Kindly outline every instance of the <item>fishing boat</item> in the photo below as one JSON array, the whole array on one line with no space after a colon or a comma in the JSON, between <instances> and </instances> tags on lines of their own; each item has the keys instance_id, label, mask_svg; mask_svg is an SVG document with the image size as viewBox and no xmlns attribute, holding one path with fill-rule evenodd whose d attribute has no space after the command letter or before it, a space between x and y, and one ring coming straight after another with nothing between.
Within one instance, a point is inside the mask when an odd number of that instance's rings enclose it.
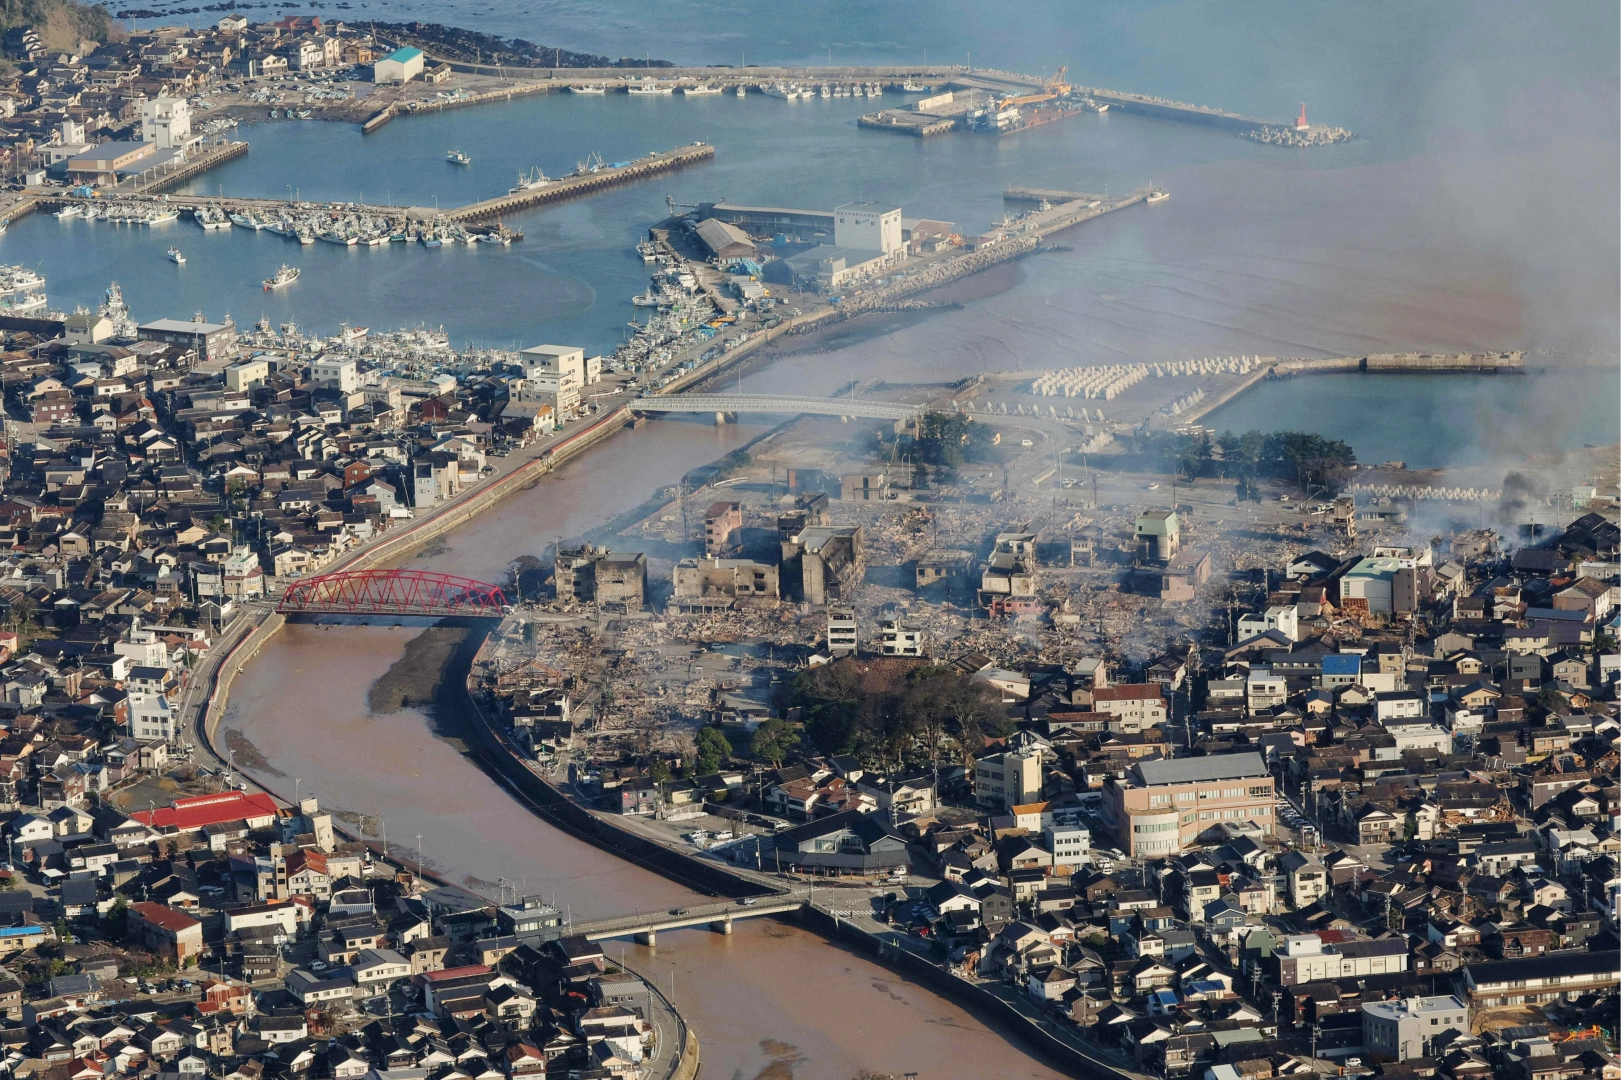
<instances>
[{"instance_id":1,"label":"fishing boat","mask_svg":"<svg viewBox=\"0 0 1621 1080\"><path fill-rule=\"evenodd\" d=\"M832 95L831 89L827 84L823 84L819 90L819 96L823 99L830 99Z\"/></svg>"},{"instance_id":2,"label":"fishing boat","mask_svg":"<svg viewBox=\"0 0 1621 1080\"><path fill-rule=\"evenodd\" d=\"M344 246L353 246L357 244L358 238L351 234L341 234L332 230L326 230L317 234L317 239Z\"/></svg>"},{"instance_id":3,"label":"fishing boat","mask_svg":"<svg viewBox=\"0 0 1621 1080\"><path fill-rule=\"evenodd\" d=\"M908 81L903 83L901 88L903 92L927 92L929 87L923 84L916 83L912 81Z\"/></svg>"},{"instance_id":4,"label":"fishing boat","mask_svg":"<svg viewBox=\"0 0 1621 1080\"><path fill-rule=\"evenodd\" d=\"M643 96L668 96L673 94L673 87L659 84L649 79L636 86L631 86L627 91L630 95Z\"/></svg>"},{"instance_id":5,"label":"fishing boat","mask_svg":"<svg viewBox=\"0 0 1621 1080\"><path fill-rule=\"evenodd\" d=\"M170 247L166 254L168 259L178 265L185 265L186 259L182 252L176 247Z\"/></svg>"},{"instance_id":6,"label":"fishing boat","mask_svg":"<svg viewBox=\"0 0 1621 1080\"><path fill-rule=\"evenodd\" d=\"M429 235L422 240L424 247L433 248L441 247L443 242L439 237Z\"/></svg>"},{"instance_id":7,"label":"fishing boat","mask_svg":"<svg viewBox=\"0 0 1621 1080\"><path fill-rule=\"evenodd\" d=\"M471 156L460 150L454 149L447 153L447 162L458 165L466 166L471 164L472 160Z\"/></svg>"},{"instance_id":8,"label":"fishing boat","mask_svg":"<svg viewBox=\"0 0 1621 1080\"><path fill-rule=\"evenodd\" d=\"M276 274L264 280L263 287L265 291L272 291L288 285L297 280L301 272L299 268L283 264Z\"/></svg>"},{"instance_id":9,"label":"fishing boat","mask_svg":"<svg viewBox=\"0 0 1621 1080\"><path fill-rule=\"evenodd\" d=\"M1146 202L1151 204L1164 201L1169 198L1169 193L1162 189L1152 189L1146 198Z\"/></svg>"},{"instance_id":10,"label":"fishing boat","mask_svg":"<svg viewBox=\"0 0 1621 1080\"><path fill-rule=\"evenodd\" d=\"M519 173L517 184L508 191L511 196L527 191L537 189L553 182L543 171L540 167L536 165L529 173Z\"/></svg>"},{"instance_id":11,"label":"fishing boat","mask_svg":"<svg viewBox=\"0 0 1621 1080\"><path fill-rule=\"evenodd\" d=\"M1099 102L1094 99L1088 99L1086 102L1086 107L1095 112L1101 114L1108 112L1110 105L1106 102Z\"/></svg>"},{"instance_id":12,"label":"fishing boat","mask_svg":"<svg viewBox=\"0 0 1621 1080\"><path fill-rule=\"evenodd\" d=\"M309 245L314 244L316 238L314 234L306 229L298 232L297 239L301 245Z\"/></svg>"},{"instance_id":13,"label":"fishing boat","mask_svg":"<svg viewBox=\"0 0 1621 1080\"><path fill-rule=\"evenodd\" d=\"M747 88L745 84L739 84L736 88L736 96L740 98L746 97L747 92Z\"/></svg>"},{"instance_id":14,"label":"fishing boat","mask_svg":"<svg viewBox=\"0 0 1621 1080\"><path fill-rule=\"evenodd\" d=\"M659 252L657 246L650 241L644 241L636 245L636 249L642 258L644 264L652 264L658 261Z\"/></svg>"},{"instance_id":15,"label":"fishing boat","mask_svg":"<svg viewBox=\"0 0 1621 1080\"><path fill-rule=\"evenodd\" d=\"M148 225L154 225L165 224L177 220L179 215L178 209L172 208L165 208L153 214L145 220Z\"/></svg>"},{"instance_id":16,"label":"fishing boat","mask_svg":"<svg viewBox=\"0 0 1621 1080\"><path fill-rule=\"evenodd\" d=\"M696 86L683 88L683 94L686 96L705 96L722 94L722 87L706 84Z\"/></svg>"},{"instance_id":17,"label":"fishing boat","mask_svg":"<svg viewBox=\"0 0 1621 1080\"><path fill-rule=\"evenodd\" d=\"M61 220L66 220L83 215L83 208L75 204L71 204L60 208L54 216Z\"/></svg>"},{"instance_id":18,"label":"fishing boat","mask_svg":"<svg viewBox=\"0 0 1621 1080\"><path fill-rule=\"evenodd\" d=\"M658 307L661 302L659 296L650 291L632 297L632 304L638 307Z\"/></svg>"},{"instance_id":19,"label":"fishing boat","mask_svg":"<svg viewBox=\"0 0 1621 1080\"><path fill-rule=\"evenodd\" d=\"M569 92L575 94L600 96L606 93L605 88L599 85L577 84L568 87Z\"/></svg>"}]
</instances>

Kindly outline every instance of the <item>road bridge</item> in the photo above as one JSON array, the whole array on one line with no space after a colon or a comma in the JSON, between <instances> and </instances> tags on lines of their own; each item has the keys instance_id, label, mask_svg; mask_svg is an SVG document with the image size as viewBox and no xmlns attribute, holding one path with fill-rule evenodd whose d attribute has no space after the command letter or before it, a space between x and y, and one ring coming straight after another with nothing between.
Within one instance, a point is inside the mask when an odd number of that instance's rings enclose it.
<instances>
[{"instance_id":1,"label":"road bridge","mask_svg":"<svg viewBox=\"0 0 1621 1080\"><path fill-rule=\"evenodd\" d=\"M283 614L403 615L500 617L507 604L501 588L472 579L428 571L400 570L343 570L296 580L286 589L276 610Z\"/></svg>"},{"instance_id":2,"label":"road bridge","mask_svg":"<svg viewBox=\"0 0 1621 1080\"><path fill-rule=\"evenodd\" d=\"M628 916L620 916L584 922L575 921L570 925L569 933L592 941L631 936L639 943L655 947L657 931L708 925L718 933L730 936L734 920L800 911L806 902L804 898L790 895L771 897L762 897L750 903L731 901L651 913L644 912Z\"/></svg>"},{"instance_id":3,"label":"road bridge","mask_svg":"<svg viewBox=\"0 0 1621 1080\"><path fill-rule=\"evenodd\" d=\"M926 410L926 406L887 401L843 398L819 398L773 395L732 394L682 394L660 395L635 399L627 406L637 412L744 413L804 414L904 421L918 419Z\"/></svg>"}]
</instances>

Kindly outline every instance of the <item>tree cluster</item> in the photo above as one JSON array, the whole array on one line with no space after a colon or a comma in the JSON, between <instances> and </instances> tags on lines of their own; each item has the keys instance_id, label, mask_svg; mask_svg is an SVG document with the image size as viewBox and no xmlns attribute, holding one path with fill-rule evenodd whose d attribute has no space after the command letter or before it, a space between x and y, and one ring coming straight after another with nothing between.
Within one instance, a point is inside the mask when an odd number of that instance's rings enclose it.
<instances>
[{"instance_id":1,"label":"tree cluster","mask_svg":"<svg viewBox=\"0 0 1621 1080\"><path fill-rule=\"evenodd\" d=\"M1356 461L1355 451L1343 441L1325 439L1316 433L1284 431L1265 434L1253 430L1240 435L1227 430L1213 441L1208 433L1151 433L1137 437L1133 450L1146 470L1178 474L1189 479L1218 476L1237 480L1240 499L1259 499L1259 481L1278 480L1295 484L1303 494L1316 487L1333 494L1343 485Z\"/></svg>"},{"instance_id":2,"label":"tree cluster","mask_svg":"<svg viewBox=\"0 0 1621 1080\"><path fill-rule=\"evenodd\" d=\"M888 769L953 760L968 762L982 748L984 737L1005 735L1010 729L1009 719L992 692L950 668L845 658L800 674L788 689L788 702L803 711L806 739L819 751L832 754L853 754L870 767Z\"/></svg>"},{"instance_id":3,"label":"tree cluster","mask_svg":"<svg viewBox=\"0 0 1621 1080\"><path fill-rule=\"evenodd\" d=\"M929 412L920 419L910 450L913 461L948 473L966 462L986 459L991 452L993 434L985 426L976 424L967 416L957 413Z\"/></svg>"}]
</instances>

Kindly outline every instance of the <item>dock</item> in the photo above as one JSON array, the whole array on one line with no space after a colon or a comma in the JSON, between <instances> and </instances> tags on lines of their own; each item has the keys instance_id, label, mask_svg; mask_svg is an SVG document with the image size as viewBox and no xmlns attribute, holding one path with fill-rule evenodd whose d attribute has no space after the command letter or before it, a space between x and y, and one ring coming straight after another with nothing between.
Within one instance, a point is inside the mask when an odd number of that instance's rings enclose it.
<instances>
[{"instance_id":1,"label":"dock","mask_svg":"<svg viewBox=\"0 0 1621 1080\"><path fill-rule=\"evenodd\" d=\"M715 153L714 146L700 142L673 150L656 152L638 160L560 179L532 188L485 200L444 212L443 217L454 222L472 222L487 221L505 214L575 198L711 160Z\"/></svg>"},{"instance_id":2,"label":"dock","mask_svg":"<svg viewBox=\"0 0 1621 1080\"><path fill-rule=\"evenodd\" d=\"M1055 233L1096 217L1146 201L1153 189L1144 187L1123 195L1107 197L1085 196L1053 205L1049 209L1036 211L1019 220L1018 225L1023 232L1045 239Z\"/></svg>"},{"instance_id":3,"label":"dock","mask_svg":"<svg viewBox=\"0 0 1621 1080\"><path fill-rule=\"evenodd\" d=\"M145 180L135 177L110 190L115 194L138 193L156 193L168 190L226 162L246 154L249 148L248 141L227 141L208 146L172 169L166 168L158 176Z\"/></svg>"},{"instance_id":4,"label":"dock","mask_svg":"<svg viewBox=\"0 0 1621 1080\"><path fill-rule=\"evenodd\" d=\"M1008 202L1016 202L1047 203L1055 205L1079 201L1093 202L1102 201L1107 196L1099 194L1010 186L1003 192L1003 201Z\"/></svg>"},{"instance_id":5,"label":"dock","mask_svg":"<svg viewBox=\"0 0 1621 1080\"><path fill-rule=\"evenodd\" d=\"M1293 121L1265 120L1219 109L1145 95L1099 88L1076 87L1074 93L1105 103L1122 111L1187 122L1204 124L1242 133L1259 132L1267 128L1280 129L1293 129Z\"/></svg>"}]
</instances>

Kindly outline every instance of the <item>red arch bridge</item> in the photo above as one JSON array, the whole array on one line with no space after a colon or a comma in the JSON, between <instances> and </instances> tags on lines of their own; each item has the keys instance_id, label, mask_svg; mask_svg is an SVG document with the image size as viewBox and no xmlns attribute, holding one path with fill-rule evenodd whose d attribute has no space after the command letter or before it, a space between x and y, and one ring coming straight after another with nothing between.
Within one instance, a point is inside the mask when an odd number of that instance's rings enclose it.
<instances>
[{"instance_id":1,"label":"red arch bridge","mask_svg":"<svg viewBox=\"0 0 1621 1080\"><path fill-rule=\"evenodd\" d=\"M421 570L364 570L332 572L298 580L288 586L276 610L286 614L400 615L500 617L508 602L499 587L472 579Z\"/></svg>"}]
</instances>

